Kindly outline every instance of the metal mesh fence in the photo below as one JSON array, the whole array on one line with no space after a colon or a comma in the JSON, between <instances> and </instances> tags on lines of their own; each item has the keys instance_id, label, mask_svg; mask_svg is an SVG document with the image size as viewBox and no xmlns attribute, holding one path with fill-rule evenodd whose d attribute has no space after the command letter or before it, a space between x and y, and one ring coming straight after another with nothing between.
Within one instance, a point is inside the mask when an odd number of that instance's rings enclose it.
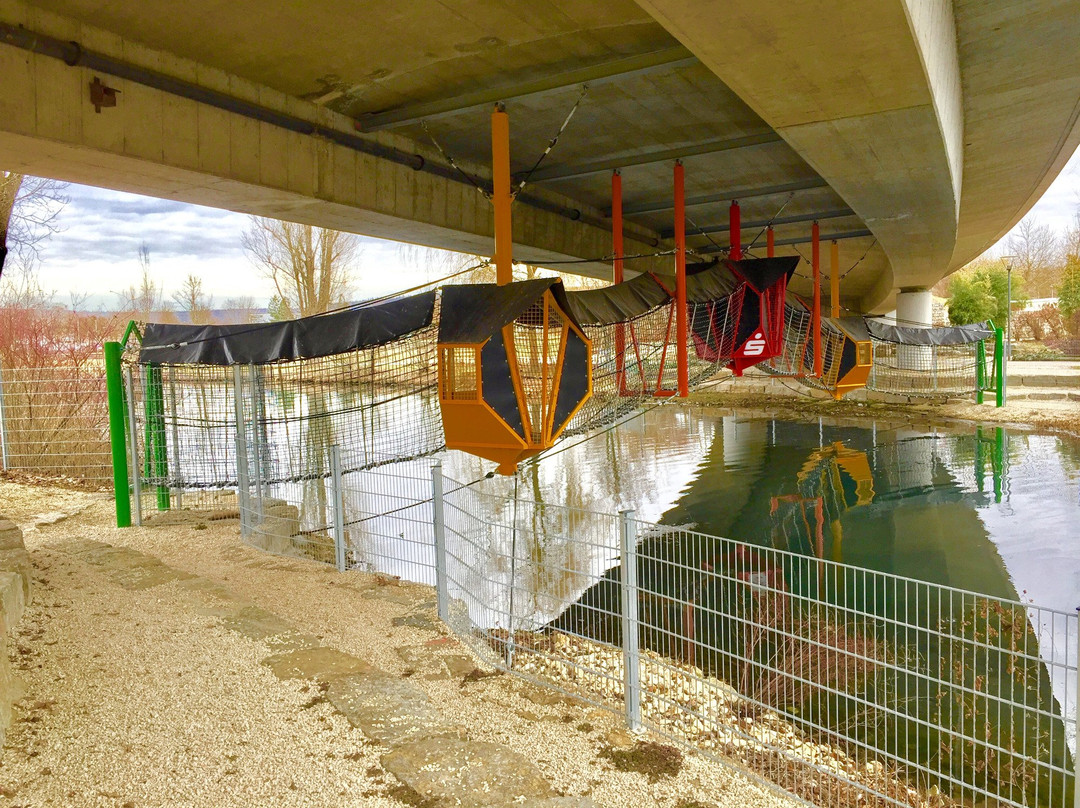
<instances>
[{"instance_id":1,"label":"metal mesh fence","mask_svg":"<svg viewBox=\"0 0 1080 808\"><path fill-rule=\"evenodd\" d=\"M0 457L4 469L39 475L60 477L91 485L105 485L111 481L107 399L103 367L96 362L82 365L27 368L0 368Z\"/></svg>"},{"instance_id":2,"label":"metal mesh fence","mask_svg":"<svg viewBox=\"0 0 1080 808\"><path fill-rule=\"evenodd\" d=\"M835 563L806 552L783 551L620 517L492 496L447 480L444 506L448 615L496 664L628 715L628 719L721 759L733 760L812 803L822 805L1072 805L1074 788L1077 615Z\"/></svg>"},{"instance_id":3,"label":"metal mesh fence","mask_svg":"<svg viewBox=\"0 0 1080 808\"><path fill-rule=\"evenodd\" d=\"M342 474L339 461L323 484L327 506L300 525L297 513L287 547L266 543L274 508L300 508L276 490L248 500L246 521L249 540L269 549L436 585L441 616L489 663L624 715L631 726L642 726L723 762L732 762L814 804L826 806L1070 806L1075 794L1077 615L826 560L808 531L789 530L790 508L775 508L776 533L789 549L751 544L616 515L541 503L487 491L483 480L468 484L445 478L425 458Z\"/></svg>"}]
</instances>

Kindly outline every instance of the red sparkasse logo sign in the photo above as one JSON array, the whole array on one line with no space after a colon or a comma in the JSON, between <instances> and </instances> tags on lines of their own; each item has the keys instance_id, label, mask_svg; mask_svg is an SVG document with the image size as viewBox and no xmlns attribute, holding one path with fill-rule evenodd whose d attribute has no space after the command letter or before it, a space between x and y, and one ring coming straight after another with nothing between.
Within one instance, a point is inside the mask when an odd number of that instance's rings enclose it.
<instances>
[{"instance_id":1,"label":"red sparkasse logo sign","mask_svg":"<svg viewBox=\"0 0 1080 808\"><path fill-rule=\"evenodd\" d=\"M763 355L766 347L766 342L763 337L763 333L759 330L754 333L751 338L745 341L738 351L736 355L743 357L754 357Z\"/></svg>"}]
</instances>

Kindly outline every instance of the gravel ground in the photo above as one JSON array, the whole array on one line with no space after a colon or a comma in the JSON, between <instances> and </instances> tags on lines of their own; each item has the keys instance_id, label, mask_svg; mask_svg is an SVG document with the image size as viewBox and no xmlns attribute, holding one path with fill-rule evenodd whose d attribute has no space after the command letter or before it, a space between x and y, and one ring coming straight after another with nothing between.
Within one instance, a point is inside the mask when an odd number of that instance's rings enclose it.
<instances>
[{"instance_id":1,"label":"gravel ground","mask_svg":"<svg viewBox=\"0 0 1080 808\"><path fill-rule=\"evenodd\" d=\"M132 591L118 585L116 577L75 553L85 540L105 542L153 555L177 570L208 579L318 637L322 643L360 657L385 671L408 676L476 740L503 743L531 758L556 789L568 795L589 795L599 806L660 806L678 808L740 804L748 808L797 804L702 758L687 755L678 774L652 782L639 773L615 771L601 751L634 743L614 715L568 701L507 675L463 681L464 649L434 622L427 626L432 590L360 573L341 574L313 562L271 556L240 544L235 521L113 529L111 503L106 495L0 481L0 511L21 525L35 565L35 600L17 629L12 653L26 690L0 763L0 806L250 806L415 805L378 762L385 748L364 738L302 681L279 682L260 661L274 650L224 627L212 595L174 581ZM416 625L393 625L408 614Z\"/></svg>"}]
</instances>

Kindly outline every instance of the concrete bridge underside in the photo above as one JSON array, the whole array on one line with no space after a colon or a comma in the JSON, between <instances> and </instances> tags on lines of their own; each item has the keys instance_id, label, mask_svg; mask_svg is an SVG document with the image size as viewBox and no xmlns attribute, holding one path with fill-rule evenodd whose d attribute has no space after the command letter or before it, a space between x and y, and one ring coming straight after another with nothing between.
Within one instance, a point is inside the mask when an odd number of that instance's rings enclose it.
<instances>
[{"instance_id":1,"label":"concrete bridge underside","mask_svg":"<svg viewBox=\"0 0 1080 808\"><path fill-rule=\"evenodd\" d=\"M699 0L467 0L449 5L432 0L309 0L299 7L245 0L100 4L91 0L0 0L0 167L490 256L493 231L489 202L445 157L483 185L490 179L488 112L501 99L511 114L513 169L526 173L580 97L576 116L518 198L514 211L515 256L536 263L588 259L573 270L609 276L611 171L622 171L628 254L653 253L672 246L672 163L686 165L689 245L704 256L727 249L727 202L736 197L742 205L742 243L761 255L763 224L774 221L778 251L808 255L811 221L819 220L824 241L839 239L843 305L861 312L891 308L897 289L926 288L991 245L1032 206L1080 143L1080 18L1073 0L858 0L703 3ZM96 110L90 93L94 81L116 91L116 104ZM669 257L633 261L629 268L672 271ZM808 279L797 277L795 291L809 292Z\"/></svg>"}]
</instances>

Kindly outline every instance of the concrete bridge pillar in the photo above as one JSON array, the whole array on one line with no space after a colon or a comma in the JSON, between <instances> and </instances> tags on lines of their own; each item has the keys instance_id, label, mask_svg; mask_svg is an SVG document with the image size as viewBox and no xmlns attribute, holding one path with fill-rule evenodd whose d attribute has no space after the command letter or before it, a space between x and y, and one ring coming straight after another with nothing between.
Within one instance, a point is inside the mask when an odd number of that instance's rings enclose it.
<instances>
[{"instance_id":1,"label":"concrete bridge pillar","mask_svg":"<svg viewBox=\"0 0 1080 808\"><path fill-rule=\"evenodd\" d=\"M898 326L928 327L932 325L932 295L930 289L920 288L902 288L897 295L895 318Z\"/></svg>"},{"instance_id":2,"label":"concrete bridge pillar","mask_svg":"<svg viewBox=\"0 0 1080 808\"><path fill-rule=\"evenodd\" d=\"M897 294L895 315L896 325L908 327L930 327L932 323L932 295L930 289L920 288L902 288ZM897 345L897 359L899 368L926 372L932 377L937 374L933 364L933 351L930 347ZM931 379L931 386L935 380Z\"/></svg>"}]
</instances>

